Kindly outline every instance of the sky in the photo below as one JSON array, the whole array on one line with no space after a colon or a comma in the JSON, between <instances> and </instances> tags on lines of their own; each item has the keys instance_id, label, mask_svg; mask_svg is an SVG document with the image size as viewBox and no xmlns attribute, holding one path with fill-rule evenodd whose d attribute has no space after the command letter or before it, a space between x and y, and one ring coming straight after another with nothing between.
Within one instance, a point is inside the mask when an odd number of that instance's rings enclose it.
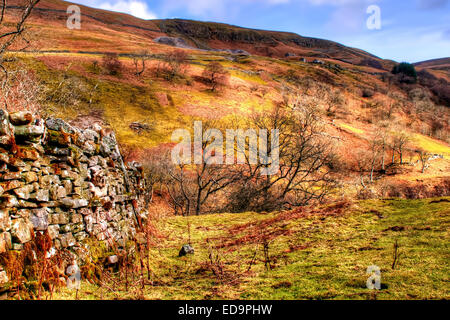
<instances>
[{"instance_id":1,"label":"sky","mask_svg":"<svg viewBox=\"0 0 450 320\"><path fill-rule=\"evenodd\" d=\"M345 45L365 50L382 58L398 61L415 62L450 56L450 0L72 0L75 2L92 7L127 13L143 19L155 19L178 18L206 21L221 22L244 27L269 30L294 32L300 35L336 41Z\"/></svg>"}]
</instances>

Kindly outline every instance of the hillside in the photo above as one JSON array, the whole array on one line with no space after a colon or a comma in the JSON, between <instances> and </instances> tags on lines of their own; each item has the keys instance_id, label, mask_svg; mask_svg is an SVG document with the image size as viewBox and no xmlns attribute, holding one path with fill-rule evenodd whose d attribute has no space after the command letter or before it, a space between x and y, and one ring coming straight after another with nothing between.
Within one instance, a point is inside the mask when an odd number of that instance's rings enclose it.
<instances>
[{"instance_id":1,"label":"hillside","mask_svg":"<svg viewBox=\"0 0 450 320\"><path fill-rule=\"evenodd\" d=\"M419 70L425 70L430 72L437 77L445 79L446 81L450 81L450 58L442 58L440 59L436 59L420 62L414 64L418 69Z\"/></svg>"},{"instance_id":2,"label":"hillside","mask_svg":"<svg viewBox=\"0 0 450 320\"><path fill-rule=\"evenodd\" d=\"M447 58L436 59L419 62L415 63L414 65L415 65L422 68L431 68L440 69L447 68L450 64L450 58L447 57Z\"/></svg>"},{"instance_id":3,"label":"hillside","mask_svg":"<svg viewBox=\"0 0 450 320\"><path fill-rule=\"evenodd\" d=\"M165 147L173 130L180 127L191 127L192 120L199 117L229 121L231 115L249 115L269 108L283 100L283 86L297 89L305 102L316 104L323 116L321 121L328 137L334 137L338 154L349 170L354 171L357 159L355 150L368 148L371 137L379 128L380 123L389 123L389 133L405 131L410 137L409 151L420 147L433 154L446 156L432 162L428 171L419 178L434 179L448 176L448 108L429 109L435 104L445 104L446 98L439 93L448 91L448 83L426 78L430 87L389 81L389 72L394 62L380 59L360 50L349 48L331 41L304 37L294 34L248 29L221 24L179 20L162 20L146 21L128 15L90 8L81 6L83 28L79 30L71 30L65 27L67 3L59 0L46 0L39 3L29 22L32 45L23 53L18 53L12 65L25 65L32 70L46 96L42 102L47 112L75 122L98 122L108 125L116 131L120 143L129 151L131 159L145 158L145 154ZM179 79L168 81L157 74L166 54L180 49L154 42L154 38L166 36L183 38L193 49L184 49L188 56L188 63ZM210 92L201 77L205 66L211 61L218 61L230 74L229 84L219 92ZM101 65L103 55L108 52L120 53L122 69L118 75L107 74ZM416 179L419 168L403 167L401 176L386 178L408 184ZM136 76L133 55L138 56L143 52L147 55L146 67L141 76ZM440 73L447 60L419 63L418 67ZM238 49L250 52L250 56L233 54L217 49ZM137 122L149 129L136 131L130 125ZM409 161L413 164L417 159L412 152ZM321 64L312 63L318 56ZM293 54L285 59L286 52Z\"/></svg>"},{"instance_id":4,"label":"hillside","mask_svg":"<svg viewBox=\"0 0 450 320\"><path fill-rule=\"evenodd\" d=\"M176 19L174 20L161 20L155 21L163 32L168 35L174 37L181 37L190 42L195 46L201 49L243 49L253 54L278 58L283 58L288 53L306 57L310 57L325 58L344 61L360 65L381 62L381 59L360 50L353 49L331 41L313 38L304 37L291 33L247 29L239 27L215 23L208 23Z\"/></svg>"},{"instance_id":5,"label":"hillside","mask_svg":"<svg viewBox=\"0 0 450 320\"><path fill-rule=\"evenodd\" d=\"M75 32L61 28L67 16L66 9L70 3L57 0L46 0L40 2L35 9L34 20L39 26L41 43L40 50L61 50L80 51L94 48L87 46L87 42L94 42L100 45L102 49L110 50L114 44L114 51L128 52L133 48L144 46L159 36L180 37L196 48L209 50L214 49L242 49L254 54L279 58L283 57L288 53L309 57L326 58L361 65L375 66L380 69L391 66L392 62L383 60L359 49L350 48L332 41L306 37L291 33L249 29L217 23L190 21L181 19L145 21L126 14L116 13L91 8L80 5L83 22L83 30ZM84 39L74 39L70 35L84 33L89 36ZM108 41L110 36L114 37L114 43ZM133 38L125 37L125 34L132 34ZM14 6L14 1L9 3L10 8ZM51 33L56 28L57 34ZM51 39L56 40L47 43Z\"/></svg>"},{"instance_id":6,"label":"hillside","mask_svg":"<svg viewBox=\"0 0 450 320\"><path fill-rule=\"evenodd\" d=\"M81 6L82 29L66 28L68 1L42 0L30 16L24 37L0 57L7 74L1 88L3 105L0 138L0 242L1 274L18 281L0 289L8 298L42 298L131 299L448 299L448 238L450 182L450 83L448 58L402 65L356 48L350 48L335 42L291 33L251 29L217 23L175 19L146 21L124 14ZM183 152L199 151L202 160L224 148L224 143L211 152L207 132L228 134L227 130L250 129L270 132L279 128L281 148L270 147L280 152L279 167L271 176L260 173L274 163L244 159L244 164L175 164L170 154L178 140L172 137L178 128L192 135L199 120L205 130L200 150L188 145ZM57 282L39 282L36 275L41 266L20 264L19 259L34 259L30 245L57 247L57 241L40 244L41 237L17 237L17 229L26 229L34 220L34 229L48 235L48 229L65 239L62 252L78 256L83 280L79 298L69 289L53 290L61 280L58 271L49 275ZM365 287L367 267L374 264L381 268L384 286L376 294ZM19 0L8 1L5 26L14 26ZM46 179L51 181L53 191L41 202L32 190L46 191ZM261 142L269 138L242 138L261 152ZM191 244L196 253L178 257L181 246ZM70 233L79 235L80 243L66 240ZM46 262L46 249L38 254ZM22 282L22 272L32 277ZM119 238L114 230L125 231Z\"/></svg>"}]
</instances>

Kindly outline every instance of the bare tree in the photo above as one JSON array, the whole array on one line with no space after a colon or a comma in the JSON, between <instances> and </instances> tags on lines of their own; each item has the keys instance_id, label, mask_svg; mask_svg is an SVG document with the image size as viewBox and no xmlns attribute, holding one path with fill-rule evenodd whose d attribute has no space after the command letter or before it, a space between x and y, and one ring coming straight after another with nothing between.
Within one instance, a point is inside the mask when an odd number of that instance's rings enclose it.
<instances>
[{"instance_id":1,"label":"bare tree","mask_svg":"<svg viewBox=\"0 0 450 320\"><path fill-rule=\"evenodd\" d=\"M361 175L365 175L363 174L368 172L370 184L374 181L374 174L377 168L381 168L384 162L384 158L383 154L387 145L387 136L383 132L379 132L379 131L368 137L368 141L369 145L368 149L361 149L356 153L358 169Z\"/></svg>"},{"instance_id":2,"label":"bare tree","mask_svg":"<svg viewBox=\"0 0 450 320\"><path fill-rule=\"evenodd\" d=\"M149 56L148 51L145 50L141 52L136 54L132 56L134 67L135 65L135 75L139 77L143 74L146 68L146 62L149 58Z\"/></svg>"},{"instance_id":3,"label":"bare tree","mask_svg":"<svg viewBox=\"0 0 450 320\"><path fill-rule=\"evenodd\" d=\"M399 153L398 154L400 158L400 164L403 164L403 157L404 151L406 148L410 140L408 135L404 132L400 132L400 133L395 134L392 140L391 144L393 152L392 158L392 162L394 163L395 157L395 153Z\"/></svg>"},{"instance_id":4,"label":"bare tree","mask_svg":"<svg viewBox=\"0 0 450 320\"><path fill-rule=\"evenodd\" d=\"M43 85L41 104L44 111L52 112L55 106L64 110L72 109L73 110L79 107L84 100L87 100L87 103L92 104L92 96L98 86L98 84L92 87L87 84L81 77L74 75L69 72L73 64L69 64L64 70L64 72L59 73L50 79Z\"/></svg>"},{"instance_id":5,"label":"bare tree","mask_svg":"<svg viewBox=\"0 0 450 320\"><path fill-rule=\"evenodd\" d=\"M211 91L215 92L218 87L226 85L228 81L229 77L229 72L218 62L210 62L205 68L203 72L203 76L206 81L211 85Z\"/></svg>"},{"instance_id":6,"label":"bare tree","mask_svg":"<svg viewBox=\"0 0 450 320\"><path fill-rule=\"evenodd\" d=\"M321 134L322 130L318 111L315 106L304 102L295 93L294 96L285 99L285 103L277 105L272 112L256 115L251 122L251 126L268 131L279 130L279 147L274 151L268 137L266 142L268 155L275 151L279 153L279 169L271 175L262 175L260 170L273 164L261 160L256 164L252 164L246 154L246 164L241 169L241 179L239 183L242 187L234 193L234 198L242 200L235 202L242 207L237 210L254 210L265 211L306 205L312 201L322 201L330 191L333 185L332 172L332 165L334 158L330 143L324 140ZM252 201L248 201L249 197Z\"/></svg>"},{"instance_id":7,"label":"bare tree","mask_svg":"<svg viewBox=\"0 0 450 320\"><path fill-rule=\"evenodd\" d=\"M203 214L203 209L209 199L218 192L223 190L235 180L229 174L224 165L219 166L217 165L212 166L205 163L200 165L195 165L194 171L186 165L181 164L168 171L171 178L170 183L166 185L170 198L172 206L175 212L179 212L184 216L188 216L193 214L198 215Z\"/></svg>"},{"instance_id":8,"label":"bare tree","mask_svg":"<svg viewBox=\"0 0 450 320\"><path fill-rule=\"evenodd\" d=\"M424 150L423 149L420 149L416 150L416 151L419 156L419 159L421 163L422 167L421 171L423 174L428 167L428 165L430 158L430 154Z\"/></svg>"},{"instance_id":9,"label":"bare tree","mask_svg":"<svg viewBox=\"0 0 450 320\"><path fill-rule=\"evenodd\" d=\"M5 53L9 48L17 39L21 37L25 30L25 23L34 8L41 0L22 0L17 8L13 8L19 11L16 20L12 24L10 20L8 23L5 20L7 8L7 0L0 0L0 62L2 62L4 58Z\"/></svg>"},{"instance_id":10,"label":"bare tree","mask_svg":"<svg viewBox=\"0 0 450 320\"><path fill-rule=\"evenodd\" d=\"M165 74L166 79L169 81L173 80L177 75L181 75L184 69L187 65L187 60L188 56L186 52L182 50L175 50L163 56L163 62L162 67L164 68Z\"/></svg>"},{"instance_id":11,"label":"bare tree","mask_svg":"<svg viewBox=\"0 0 450 320\"><path fill-rule=\"evenodd\" d=\"M153 198L155 189L158 185L161 187L169 182L169 176L167 172L168 166L169 152L159 152L147 155L142 162L143 173L146 181L146 187L145 194L146 192L145 205L147 205L153 202Z\"/></svg>"},{"instance_id":12,"label":"bare tree","mask_svg":"<svg viewBox=\"0 0 450 320\"><path fill-rule=\"evenodd\" d=\"M374 174L376 166L378 162L378 158L379 158L382 152L382 148L380 147L382 144L381 140L380 135L376 134L369 143L370 143L370 182L374 182Z\"/></svg>"},{"instance_id":13,"label":"bare tree","mask_svg":"<svg viewBox=\"0 0 450 320\"><path fill-rule=\"evenodd\" d=\"M102 66L105 68L109 75L119 75L121 70L122 70L122 64L119 59L119 57L117 53L107 53L103 56L102 61Z\"/></svg>"},{"instance_id":14,"label":"bare tree","mask_svg":"<svg viewBox=\"0 0 450 320\"><path fill-rule=\"evenodd\" d=\"M328 117L329 116L335 116L338 109L339 110L345 103L345 98L343 94L337 90L332 90L327 96L327 100L326 101L327 105L327 109L326 109Z\"/></svg>"},{"instance_id":15,"label":"bare tree","mask_svg":"<svg viewBox=\"0 0 450 320\"><path fill-rule=\"evenodd\" d=\"M307 103L295 96L276 106L272 111L254 115L246 124L251 128L247 132L261 130L259 135L241 137L245 143L235 143L235 135L231 148L235 157L239 152L241 156L239 163L223 165L223 161L217 162L211 161L214 157L219 160L224 154L216 155L217 149L211 147L217 138L209 129L222 127L217 121L208 121L203 123L204 134L201 144L201 163L174 165L168 161L165 170L170 178L165 183L170 199L170 203L175 212L186 216L224 209L239 212L246 210L266 211L299 206L315 201L322 201L335 185L332 176L335 160L330 143L324 139L318 110L314 104ZM278 144L273 144L275 131L279 131ZM229 155L228 148L229 136L227 131L227 160ZM255 159L255 152L258 147L259 159ZM228 202L228 207L221 207L223 201ZM279 165L273 167L274 163L278 163L275 159L279 157ZM262 145L267 146L265 151L260 150ZM276 168L268 173L268 168ZM223 148L223 143L217 148ZM240 129L235 128L235 133Z\"/></svg>"},{"instance_id":16,"label":"bare tree","mask_svg":"<svg viewBox=\"0 0 450 320\"><path fill-rule=\"evenodd\" d=\"M204 212L203 208L207 205L211 197L219 193L238 180L238 173L234 172L224 164L217 164L213 161L211 161L213 157L218 155L208 151L215 141L213 135L209 134L210 129L219 128L219 123L216 121L203 122L203 127L204 133L200 150L202 159L201 163L186 165L182 164L169 167L167 171L171 179L168 189L172 204L175 211L179 210L182 214L187 216L192 214L199 215Z\"/></svg>"},{"instance_id":17,"label":"bare tree","mask_svg":"<svg viewBox=\"0 0 450 320\"><path fill-rule=\"evenodd\" d=\"M193 189L193 184L190 178L188 170L185 165L181 164L178 166L173 166L168 172L171 179L169 183L166 184L167 190L170 197L170 203L176 215L179 213L183 216L190 216L193 204L193 200L195 193Z\"/></svg>"},{"instance_id":18,"label":"bare tree","mask_svg":"<svg viewBox=\"0 0 450 320\"><path fill-rule=\"evenodd\" d=\"M359 149L354 153L355 155L357 170L359 172L360 178L360 182L361 186L365 189L367 188L365 181L365 179L369 166L371 162L371 158L369 156L369 152L365 149Z\"/></svg>"},{"instance_id":19,"label":"bare tree","mask_svg":"<svg viewBox=\"0 0 450 320\"><path fill-rule=\"evenodd\" d=\"M388 93L389 101L387 105L387 109L386 114L388 119L391 119L393 115L396 111L400 109L401 105L402 96L399 93L395 92L388 91Z\"/></svg>"},{"instance_id":20,"label":"bare tree","mask_svg":"<svg viewBox=\"0 0 450 320\"><path fill-rule=\"evenodd\" d=\"M387 120L386 122L382 122L378 127L378 133L379 131L378 138L379 136L378 141L380 145L381 151L380 149L381 157L381 169L384 173L385 172L386 164L385 165L386 149L388 148L389 138L390 124Z\"/></svg>"},{"instance_id":21,"label":"bare tree","mask_svg":"<svg viewBox=\"0 0 450 320\"><path fill-rule=\"evenodd\" d=\"M11 82L9 78L8 70L5 66L5 54L13 44L19 40L23 40L26 44L30 42L23 36L26 29L25 24L26 21L29 17L34 7L38 4L40 0L22 0L17 7L8 9L6 0L0 0L0 68L3 73L1 80L2 82L2 95L7 91L11 91ZM16 10L17 14L13 15L13 21L6 21L7 10L9 11ZM7 106L7 101L4 96L5 109ZM20 78L16 78L16 80Z\"/></svg>"}]
</instances>

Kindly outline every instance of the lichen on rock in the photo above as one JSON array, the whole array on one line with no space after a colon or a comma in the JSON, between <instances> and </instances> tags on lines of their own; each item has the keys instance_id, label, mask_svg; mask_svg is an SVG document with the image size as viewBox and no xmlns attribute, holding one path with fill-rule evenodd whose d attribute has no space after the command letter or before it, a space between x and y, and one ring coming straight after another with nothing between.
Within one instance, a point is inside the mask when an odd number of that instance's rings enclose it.
<instances>
[{"instance_id":1,"label":"lichen on rock","mask_svg":"<svg viewBox=\"0 0 450 320\"><path fill-rule=\"evenodd\" d=\"M118 245L126 243L136 232L136 213L132 203L141 201L144 180L135 163L129 167L124 167L113 131L109 133L98 125L83 130L70 125L61 119L48 119L44 121L30 112L22 111L9 114L5 109L0 112L0 255L10 250L21 250L37 236L45 234L51 239L53 249L67 250L75 256L82 251L88 238L109 245L112 241ZM5 273L0 269L0 281L8 281Z\"/></svg>"}]
</instances>

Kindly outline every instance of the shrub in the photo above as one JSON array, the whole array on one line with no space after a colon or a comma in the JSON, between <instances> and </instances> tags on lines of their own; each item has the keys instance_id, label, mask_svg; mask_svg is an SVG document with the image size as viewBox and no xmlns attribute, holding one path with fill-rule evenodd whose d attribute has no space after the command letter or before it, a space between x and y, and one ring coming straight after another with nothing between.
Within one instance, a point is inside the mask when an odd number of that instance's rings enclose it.
<instances>
[{"instance_id":1,"label":"shrub","mask_svg":"<svg viewBox=\"0 0 450 320\"><path fill-rule=\"evenodd\" d=\"M291 69L287 70L284 76L285 80L291 83L297 84L301 81L301 77L299 76L298 75L295 70Z\"/></svg>"},{"instance_id":2,"label":"shrub","mask_svg":"<svg viewBox=\"0 0 450 320\"><path fill-rule=\"evenodd\" d=\"M101 72L101 68L98 61L96 60L94 60L87 68L89 72L91 72L95 74L100 74Z\"/></svg>"},{"instance_id":3,"label":"shrub","mask_svg":"<svg viewBox=\"0 0 450 320\"><path fill-rule=\"evenodd\" d=\"M182 74L187 63L188 56L186 52L182 50L176 50L164 55L162 59L163 61L162 66L162 71L166 80L171 81L177 76L179 76Z\"/></svg>"},{"instance_id":4,"label":"shrub","mask_svg":"<svg viewBox=\"0 0 450 320\"><path fill-rule=\"evenodd\" d=\"M210 62L206 67L204 70L202 75L206 82L210 84L211 86L211 91L215 92L218 87L226 85L228 81L229 77L229 72L218 62Z\"/></svg>"},{"instance_id":5,"label":"shrub","mask_svg":"<svg viewBox=\"0 0 450 320\"><path fill-rule=\"evenodd\" d=\"M403 62L393 67L392 73L399 76L399 81L405 83L415 83L417 79L417 73L415 69L414 65L413 65L409 63Z\"/></svg>"},{"instance_id":6,"label":"shrub","mask_svg":"<svg viewBox=\"0 0 450 320\"><path fill-rule=\"evenodd\" d=\"M370 89L366 89L368 88L362 90L362 97L365 98L370 98L374 95L374 91Z\"/></svg>"},{"instance_id":7,"label":"shrub","mask_svg":"<svg viewBox=\"0 0 450 320\"><path fill-rule=\"evenodd\" d=\"M108 53L103 56L102 63L102 65L109 75L119 75L122 68L122 64L119 60L118 55L117 53Z\"/></svg>"}]
</instances>

